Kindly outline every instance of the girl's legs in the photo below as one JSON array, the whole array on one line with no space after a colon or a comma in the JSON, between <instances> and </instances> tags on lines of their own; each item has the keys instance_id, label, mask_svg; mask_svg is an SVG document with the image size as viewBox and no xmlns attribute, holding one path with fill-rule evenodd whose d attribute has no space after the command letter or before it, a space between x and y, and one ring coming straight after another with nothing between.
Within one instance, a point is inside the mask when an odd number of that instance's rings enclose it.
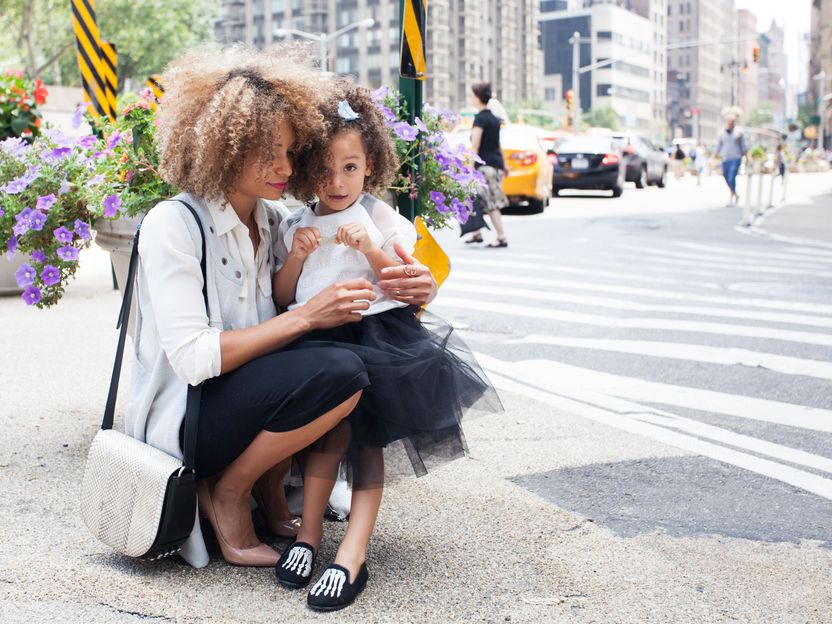
<instances>
[{"instance_id":1,"label":"girl's legs","mask_svg":"<svg viewBox=\"0 0 832 624\"><path fill-rule=\"evenodd\" d=\"M292 528L298 522L289 509L285 494L284 481L291 468L291 459L285 459L263 474L253 487L253 493L262 510L270 530L274 535L285 536L290 529L296 532L297 528Z\"/></svg>"},{"instance_id":2,"label":"girl's legs","mask_svg":"<svg viewBox=\"0 0 832 624\"><path fill-rule=\"evenodd\" d=\"M211 503L224 540L234 548L242 549L253 548L261 544L254 532L249 503L252 486L264 473L322 437L334 428L353 410L361 395L360 390L344 402L311 422L293 431L279 432L261 431L243 453L238 457L223 471L210 489Z\"/></svg>"}]
</instances>

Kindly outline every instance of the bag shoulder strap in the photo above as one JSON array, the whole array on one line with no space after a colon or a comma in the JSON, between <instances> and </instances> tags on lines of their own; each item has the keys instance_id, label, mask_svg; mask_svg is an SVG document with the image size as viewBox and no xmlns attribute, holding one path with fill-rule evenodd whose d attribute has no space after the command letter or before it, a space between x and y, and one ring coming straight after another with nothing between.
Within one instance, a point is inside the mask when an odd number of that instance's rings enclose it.
<instances>
[{"instance_id":1,"label":"bag shoulder strap","mask_svg":"<svg viewBox=\"0 0 832 624\"><path fill-rule=\"evenodd\" d=\"M141 227L140 222L133 237L133 244L123 296L116 327L120 330L111 380L101 428L112 429L113 425L116 401L131 306L136 273L138 265L138 246ZM185 433L184 464L186 468L193 468L195 453L199 407L201 399L201 383L197 386L188 386L185 419ZM200 266L203 278L202 291L207 314L208 310L206 255L206 244L204 231L201 220L193 207L182 199L175 199L190 211L199 229L201 238L201 253Z\"/></svg>"}]
</instances>

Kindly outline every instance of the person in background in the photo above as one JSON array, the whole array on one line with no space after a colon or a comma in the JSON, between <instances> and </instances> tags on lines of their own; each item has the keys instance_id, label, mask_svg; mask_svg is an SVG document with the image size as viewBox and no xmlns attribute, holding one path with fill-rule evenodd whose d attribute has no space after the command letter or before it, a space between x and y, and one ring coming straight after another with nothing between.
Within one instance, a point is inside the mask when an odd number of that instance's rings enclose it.
<instances>
[{"instance_id":1,"label":"person in background","mask_svg":"<svg viewBox=\"0 0 832 624\"><path fill-rule=\"evenodd\" d=\"M723 175L730 192L729 205L736 205L739 199L736 190L736 178L743 158L746 154L747 148L743 131L736 127L736 115L729 114L725 117L726 127L718 136L716 150L722 160Z\"/></svg>"},{"instance_id":2,"label":"person in background","mask_svg":"<svg viewBox=\"0 0 832 624\"><path fill-rule=\"evenodd\" d=\"M684 160L686 157L685 153L681 145L677 143L672 154L672 168L676 179L681 179L684 174Z\"/></svg>"},{"instance_id":3,"label":"person in background","mask_svg":"<svg viewBox=\"0 0 832 624\"><path fill-rule=\"evenodd\" d=\"M697 176L697 185L700 186L702 176L708 174L708 156L707 149L704 143L703 144L699 144L695 151L694 164Z\"/></svg>"},{"instance_id":4,"label":"person in background","mask_svg":"<svg viewBox=\"0 0 832 624\"><path fill-rule=\"evenodd\" d=\"M491 220L497 235L497 240L486 246L490 248L507 248L508 243L501 217L501 209L508 205L508 199L502 189L502 180L507 173L500 144L500 120L488 106L493 97L490 83L475 83L472 87L472 103L478 112L474 118L471 139L472 149L484 162L477 168L485 179L485 186L477 199L483 211ZM474 243L485 242L480 231L476 231L465 242Z\"/></svg>"}]
</instances>

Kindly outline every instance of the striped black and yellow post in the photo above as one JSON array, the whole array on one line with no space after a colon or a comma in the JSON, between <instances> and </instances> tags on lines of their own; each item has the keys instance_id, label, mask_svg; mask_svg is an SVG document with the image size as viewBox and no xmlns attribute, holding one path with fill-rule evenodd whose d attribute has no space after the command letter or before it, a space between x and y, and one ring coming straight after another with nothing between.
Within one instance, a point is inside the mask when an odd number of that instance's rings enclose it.
<instances>
[{"instance_id":1,"label":"striped black and yellow post","mask_svg":"<svg viewBox=\"0 0 832 624\"><path fill-rule=\"evenodd\" d=\"M108 111L110 119L114 121L117 113L117 103L116 99L118 86L117 77L117 50L115 45L111 43L101 40L100 43L102 72L104 76L105 88L105 92L109 110Z\"/></svg>"},{"instance_id":2,"label":"striped black and yellow post","mask_svg":"<svg viewBox=\"0 0 832 624\"><path fill-rule=\"evenodd\" d=\"M427 0L404 0L401 33L400 62L400 77L424 81L426 73L425 44L426 14Z\"/></svg>"},{"instance_id":3,"label":"striped black and yellow post","mask_svg":"<svg viewBox=\"0 0 832 624\"><path fill-rule=\"evenodd\" d=\"M148 77L146 84L152 91L156 99L160 100L165 91L165 90L160 80L160 76L157 74Z\"/></svg>"},{"instance_id":4,"label":"striped black and yellow post","mask_svg":"<svg viewBox=\"0 0 832 624\"><path fill-rule=\"evenodd\" d=\"M77 47L78 61L81 74L85 101L90 102L92 114L108 116L110 112L106 94L106 87L102 69L99 33L97 25L94 0L71 0L73 19L73 25Z\"/></svg>"}]
</instances>

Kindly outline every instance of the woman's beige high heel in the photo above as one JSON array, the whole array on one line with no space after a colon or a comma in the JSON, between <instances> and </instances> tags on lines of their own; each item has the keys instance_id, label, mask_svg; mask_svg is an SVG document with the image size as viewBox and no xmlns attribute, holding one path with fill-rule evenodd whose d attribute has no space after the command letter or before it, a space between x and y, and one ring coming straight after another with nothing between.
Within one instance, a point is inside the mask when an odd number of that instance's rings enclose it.
<instances>
[{"instance_id":1,"label":"woman's beige high heel","mask_svg":"<svg viewBox=\"0 0 832 624\"><path fill-rule=\"evenodd\" d=\"M257 505L261 510L269 530L274 536L282 538L293 538L297 536L301 526L301 518L296 516L291 516L286 519L276 519L272 518L264 502L263 493L257 483L252 489L252 494Z\"/></svg>"},{"instance_id":2,"label":"woman's beige high heel","mask_svg":"<svg viewBox=\"0 0 832 624\"><path fill-rule=\"evenodd\" d=\"M198 500L200 509L205 515L212 526L224 560L232 565L254 567L272 567L278 562L280 555L273 549L263 543L251 548L242 549L231 546L226 540L218 523L211 496L210 488L204 480L197 483Z\"/></svg>"}]
</instances>

